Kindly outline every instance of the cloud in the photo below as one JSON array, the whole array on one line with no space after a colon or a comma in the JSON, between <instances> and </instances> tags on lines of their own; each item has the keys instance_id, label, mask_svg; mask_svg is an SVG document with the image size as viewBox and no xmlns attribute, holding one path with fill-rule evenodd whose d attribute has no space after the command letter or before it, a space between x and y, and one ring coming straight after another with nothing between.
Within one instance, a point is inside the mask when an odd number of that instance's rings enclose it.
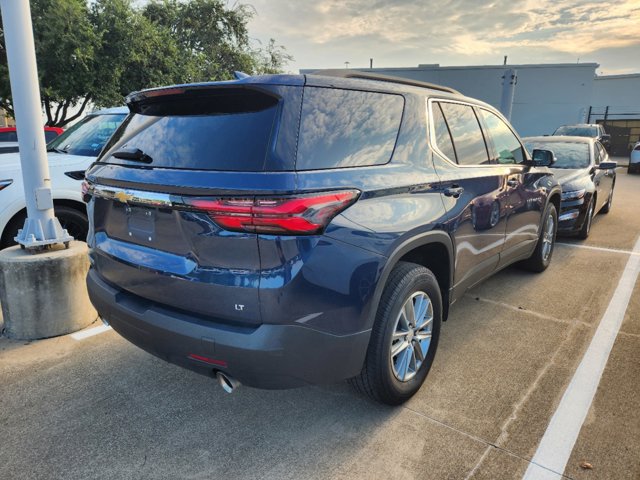
<instances>
[{"instance_id":1,"label":"cloud","mask_svg":"<svg viewBox=\"0 0 640 480\"><path fill-rule=\"evenodd\" d=\"M296 59L295 68L341 66L344 61L350 60L353 66L365 66L368 57L376 57L376 66L414 66L418 63L482 63L491 58L493 63L504 54L513 52L530 57L519 62L564 61L588 55L600 50L636 47L635 69L640 69L640 3L636 0L615 0L606 2L587 0L495 0L480 5L476 0L423 1L389 0L328 0L318 1L254 0L253 4L259 13L250 25L250 33L262 39L273 37L286 46ZM597 59L603 65L606 59Z\"/></svg>"}]
</instances>

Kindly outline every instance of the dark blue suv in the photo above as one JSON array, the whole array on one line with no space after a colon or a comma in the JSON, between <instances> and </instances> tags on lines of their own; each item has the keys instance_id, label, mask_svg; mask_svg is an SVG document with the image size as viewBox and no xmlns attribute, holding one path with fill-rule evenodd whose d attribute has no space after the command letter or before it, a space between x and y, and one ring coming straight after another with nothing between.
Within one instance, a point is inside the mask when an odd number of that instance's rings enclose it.
<instances>
[{"instance_id":1,"label":"dark blue suv","mask_svg":"<svg viewBox=\"0 0 640 480\"><path fill-rule=\"evenodd\" d=\"M85 192L91 223L89 238L92 265L87 280L91 299L104 320L126 339L163 359L217 378L228 391L238 382L261 388L283 388L351 379L354 386L380 401L397 405L418 391L433 362L441 324L451 305L474 284L518 260L532 270L543 271L550 262L554 245L561 191L547 166L553 161L550 151L538 150L530 157L512 128L494 108L445 87L355 72L343 73L327 71L320 75L280 75L242 78L234 81L173 86L134 93L127 98L130 114L86 174Z\"/></svg>"}]
</instances>

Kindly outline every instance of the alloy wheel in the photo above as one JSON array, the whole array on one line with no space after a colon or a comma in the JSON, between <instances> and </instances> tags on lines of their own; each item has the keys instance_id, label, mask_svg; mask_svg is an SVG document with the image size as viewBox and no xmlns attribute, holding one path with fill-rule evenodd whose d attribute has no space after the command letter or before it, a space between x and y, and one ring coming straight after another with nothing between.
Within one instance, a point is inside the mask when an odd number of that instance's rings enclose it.
<instances>
[{"instance_id":1,"label":"alloy wheel","mask_svg":"<svg viewBox=\"0 0 640 480\"><path fill-rule=\"evenodd\" d=\"M542 239L543 243L542 253L542 257L545 262L549 259L553 246L555 234L555 222L553 214L549 214L545 224L545 228Z\"/></svg>"},{"instance_id":2,"label":"alloy wheel","mask_svg":"<svg viewBox=\"0 0 640 480\"><path fill-rule=\"evenodd\" d=\"M434 315L432 301L425 292L419 291L412 294L405 302L399 313L395 324L391 341L390 360L394 375L400 382L406 382L412 379L420 369L427 355L431 341Z\"/></svg>"}]
</instances>

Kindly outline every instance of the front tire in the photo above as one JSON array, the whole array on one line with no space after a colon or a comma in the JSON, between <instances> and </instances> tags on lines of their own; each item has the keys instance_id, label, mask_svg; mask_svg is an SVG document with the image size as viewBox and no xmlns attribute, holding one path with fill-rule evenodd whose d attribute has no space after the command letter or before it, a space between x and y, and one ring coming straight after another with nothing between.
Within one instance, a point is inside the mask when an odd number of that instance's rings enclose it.
<instances>
[{"instance_id":1,"label":"front tire","mask_svg":"<svg viewBox=\"0 0 640 480\"><path fill-rule=\"evenodd\" d=\"M584 239L588 238L588 237L595 212L594 211L594 198L592 197L590 201L588 206L587 213L582 226L580 230L577 235L579 239Z\"/></svg>"},{"instance_id":2,"label":"front tire","mask_svg":"<svg viewBox=\"0 0 640 480\"><path fill-rule=\"evenodd\" d=\"M399 262L391 272L380 301L363 369L359 375L349 381L359 391L382 403L390 405L397 405L406 401L420 389L430 369L434 359L438 342L442 317L442 299L438 282L431 271L420 265L407 262Z\"/></svg>"},{"instance_id":3,"label":"front tire","mask_svg":"<svg viewBox=\"0 0 640 480\"><path fill-rule=\"evenodd\" d=\"M549 266L553 253L557 230L557 213L555 205L550 202L545 211L540 235L533 254L527 259L523 261L521 265L526 269L538 273L544 271Z\"/></svg>"},{"instance_id":4,"label":"front tire","mask_svg":"<svg viewBox=\"0 0 640 480\"><path fill-rule=\"evenodd\" d=\"M67 230L69 234L77 240L85 241L88 231L88 219L86 213L71 207L60 205L54 206L55 214L63 228ZM0 249L7 248L16 244L14 239L18 234L19 230L23 228L26 218L26 211L23 211L14 217L7 225L0 239Z\"/></svg>"},{"instance_id":5,"label":"front tire","mask_svg":"<svg viewBox=\"0 0 640 480\"><path fill-rule=\"evenodd\" d=\"M610 212L611 209L614 190L615 185L612 185L608 199L607 203L605 205L601 210L600 213L606 214Z\"/></svg>"}]
</instances>

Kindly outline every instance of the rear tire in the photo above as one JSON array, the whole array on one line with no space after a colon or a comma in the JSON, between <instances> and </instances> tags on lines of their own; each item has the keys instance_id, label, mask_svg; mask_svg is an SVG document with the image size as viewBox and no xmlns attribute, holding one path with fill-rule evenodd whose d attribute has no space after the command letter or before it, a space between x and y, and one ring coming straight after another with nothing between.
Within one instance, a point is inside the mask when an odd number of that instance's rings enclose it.
<instances>
[{"instance_id":1,"label":"rear tire","mask_svg":"<svg viewBox=\"0 0 640 480\"><path fill-rule=\"evenodd\" d=\"M385 286L377 312L364 365L360 374L349 380L355 389L379 402L391 405L397 405L406 401L420 389L433 363L438 343L442 314L442 299L438 282L431 271L420 265L407 262L399 262L393 269Z\"/></svg>"},{"instance_id":2,"label":"rear tire","mask_svg":"<svg viewBox=\"0 0 640 480\"><path fill-rule=\"evenodd\" d=\"M557 212L555 206L551 203L549 203L542 218L542 226L540 235L532 256L520 263L522 267L530 271L539 273L545 270L549 266L553 253L557 230Z\"/></svg>"}]
</instances>

